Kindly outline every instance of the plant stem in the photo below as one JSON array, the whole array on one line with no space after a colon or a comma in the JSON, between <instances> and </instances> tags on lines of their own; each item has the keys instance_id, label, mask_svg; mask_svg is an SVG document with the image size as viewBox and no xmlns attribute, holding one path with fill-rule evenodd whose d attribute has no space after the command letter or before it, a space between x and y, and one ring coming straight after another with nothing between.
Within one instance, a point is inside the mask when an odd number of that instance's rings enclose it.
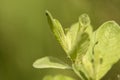
<instances>
[{"instance_id":1,"label":"plant stem","mask_svg":"<svg viewBox=\"0 0 120 80\"><path fill-rule=\"evenodd\" d=\"M81 80L85 80L79 73L76 69L74 64L72 64L73 71L79 76L80 79L81 77Z\"/></svg>"}]
</instances>

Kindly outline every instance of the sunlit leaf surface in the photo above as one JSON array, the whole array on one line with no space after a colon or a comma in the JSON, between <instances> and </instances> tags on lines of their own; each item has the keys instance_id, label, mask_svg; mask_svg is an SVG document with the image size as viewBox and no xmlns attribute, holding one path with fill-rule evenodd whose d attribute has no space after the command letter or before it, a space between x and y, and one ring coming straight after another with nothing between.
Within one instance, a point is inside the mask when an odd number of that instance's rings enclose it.
<instances>
[{"instance_id":1,"label":"sunlit leaf surface","mask_svg":"<svg viewBox=\"0 0 120 80\"><path fill-rule=\"evenodd\" d=\"M99 78L98 79L102 78L110 69L114 63L115 64L120 58L120 27L116 22L112 21L109 21L105 23L101 26L100 27L96 32L95 40L99 43L95 46L94 52L95 54L94 53L95 65L95 70L97 75L95 76Z\"/></svg>"},{"instance_id":2,"label":"sunlit leaf surface","mask_svg":"<svg viewBox=\"0 0 120 80\"><path fill-rule=\"evenodd\" d=\"M57 58L51 57L45 57L41 58L35 61L33 65L33 67L38 68L53 68L66 69L71 69L71 67Z\"/></svg>"}]
</instances>

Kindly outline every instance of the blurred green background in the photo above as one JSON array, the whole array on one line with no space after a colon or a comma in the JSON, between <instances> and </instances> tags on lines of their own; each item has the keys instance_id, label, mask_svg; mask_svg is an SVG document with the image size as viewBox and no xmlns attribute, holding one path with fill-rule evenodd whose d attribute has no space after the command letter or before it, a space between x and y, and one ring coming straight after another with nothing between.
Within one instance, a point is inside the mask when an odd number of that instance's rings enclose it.
<instances>
[{"instance_id":1,"label":"blurred green background","mask_svg":"<svg viewBox=\"0 0 120 80\"><path fill-rule=\"evenodd\" d=\"M63 60L67 60L65 53L59 45L58 43L51 32L45 15L45 10L49 10L55 18L57 18L61 23L64 27L68 27L72 24L78 21L78 17L83 13L87 13L90 16L92 24L94 28L95 29L100 26L103 22L110 20L115 20L119 25L120 23L120 0L0 0L0 80L42 80L42 78L46 75L64 74L70 76L72 76L77 79L77 77L72 71L52 69L41 69L43 70L33 68L32 65L35 60L44 56L53 56ZM120 60L109 72L103 79L104 80L120 80L118 79L117 78L117 74L120 74L120 69L119 71L120 65Z\"/></svg>"}]
</instances>

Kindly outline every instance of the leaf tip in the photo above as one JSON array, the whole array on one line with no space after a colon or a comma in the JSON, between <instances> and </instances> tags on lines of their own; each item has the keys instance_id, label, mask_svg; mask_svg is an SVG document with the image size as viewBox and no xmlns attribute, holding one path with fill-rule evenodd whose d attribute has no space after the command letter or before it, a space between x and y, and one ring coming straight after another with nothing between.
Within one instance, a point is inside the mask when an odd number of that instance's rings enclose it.
<instances>
[{"instance_id":1,"label":"leaf tip","mask_svg":"<svg viewBox=\"0 0 120 80\"><path fill-rule=\"evenodd\" d=\"M83 14L79 17L79 22L81 26L88 26L90 23L90 19L88 15L88 14L85 13Z\"/></svg>"},{"instance_id":2,"label":"leaf tip","mask_svg":"<svg viewBox=\"0 0 120 80\"><path fill-rule=\"evenodd\" d=\"M53 18L51 14L47 9L45 12L45 15L49 18L47 19L51 19L52 21Z\"/></svg>"},{"instance_id":3,"label":"leaf tip","mask_svg":"<svg viewBox=\"0 0 120 80\"><path fill-rule=\"evenodd\" d=\"M36 63L36 61L31 65L35 68L37 68Z\"/></svg>"},{"instance_id":4,"label":"leaf tip","mask_svg":"<svg viewBox=\"0 0 120 80\"><path fill-rule=\"evenodd\" d=\"M45 13L47 17L50 13L47 9L45 12Z\"/></svg>"}]
</instances>

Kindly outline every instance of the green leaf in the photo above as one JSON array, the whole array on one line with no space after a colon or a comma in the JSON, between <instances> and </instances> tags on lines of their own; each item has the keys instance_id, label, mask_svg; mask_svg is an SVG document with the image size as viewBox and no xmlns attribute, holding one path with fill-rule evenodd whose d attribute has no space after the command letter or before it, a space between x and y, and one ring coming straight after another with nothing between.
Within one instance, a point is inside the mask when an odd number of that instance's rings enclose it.
<instances>
[{"instance_id":1,"label":"green leaf","mask_svg":"<svg viewBox=\"0 0 120 80\"><path fill-rule=\"evenodd\" d=\"M65 69L71 69L71 67L67 64L63 62L57 58L51 57L45 57L41 58L37 60L33 63L33 67L38 68L52 68Z\"/></svg>"},{"instance_id":2,"label":"green leaf","mask_svg":"<svg viewBox=\"0 0 120 80\"><path fill-rule=\"evenodd\" d=\"M86 53L89 46L90 39L92 32L92 28L90 24L90 20L88 15L86 14L84 14L79 17L79 22L71 26L69 30L66 35L66 36L69 41L70 45L70 49L69 53L72 59L75 60L77 56L81 56L85 54Z\"/></svg>"},{"instance_id":3,"label":"green leaf","mask_svg":"<svg viewBox=\"0 0 120 80\"><path fill-rule=\"evenodd\" d=\"M100 27L95 33L96 34L95 39L96 42L97 40L98 44L97 43L94 49L94 55L93 53L94 59L94 69L96 74L96 78L99 79L100 79L110 70L114 63L115 64L120 58L120 26L115 22L113 21L109 21L105 23L101 26Z\"/></svg>"},{"instance_id":4,"label":"green leaf","mask_svg":"<svg viewBox=\"0 0 120 80\"><path fill-rule=\"evenodd\" d=\"M69 46L68 48L68 42L66 41L66 37L63 29L62 26L58 20L53 18L50 12L48 11L46 11L46 14L48 21L49 24L51 29L59 43L60 43L62 47L65 51L65 52L69 52L68 51Z\"/></svg>"},{"instance_id":5,"label":"green leaf","mask_svg":"<svg viewBox=\"0 0 120 80\"><path fill-rule=\"evenodd\" d=\"M59 75L54 76L48 75L44 77L43 80L76 80L72 78L67 76Z\"/></svg>"}]
</instances>

